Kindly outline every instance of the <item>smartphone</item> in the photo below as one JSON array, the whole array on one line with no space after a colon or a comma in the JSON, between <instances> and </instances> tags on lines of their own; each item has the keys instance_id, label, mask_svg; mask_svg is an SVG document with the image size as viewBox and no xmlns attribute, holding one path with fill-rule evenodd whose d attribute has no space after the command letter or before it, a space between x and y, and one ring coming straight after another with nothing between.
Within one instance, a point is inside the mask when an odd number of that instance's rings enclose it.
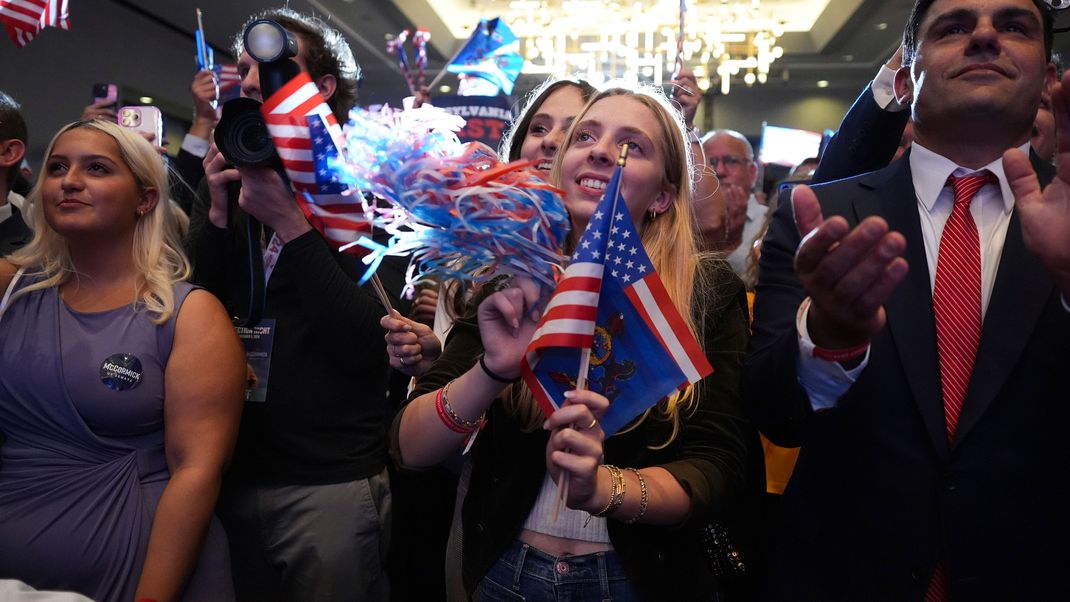
<instances>
[{"instance_id":1,"label":"smartphone","mask_svg":"<svg viewBox=\"0 0 1070 602\"><path fill-rule=\"evenodd\" d=\"M92 104L108 103L106 107L114 111L118 109L118 87L114 84L102 84L98 83L93 85L93 97Z\"/></svg>"},{"instance_id":2,"label":"smartphone","mask_svg":"<svg viewBox=\"0 0 1070 602\"><path fill-rule=\"evenodd\" d=\"M121 126L156 135L152 142L157 145L163 145L163 119L161 111L156 106L139 105L141 106L124 106L118 110L118 122Z\"/></svg>"}]
</instances>

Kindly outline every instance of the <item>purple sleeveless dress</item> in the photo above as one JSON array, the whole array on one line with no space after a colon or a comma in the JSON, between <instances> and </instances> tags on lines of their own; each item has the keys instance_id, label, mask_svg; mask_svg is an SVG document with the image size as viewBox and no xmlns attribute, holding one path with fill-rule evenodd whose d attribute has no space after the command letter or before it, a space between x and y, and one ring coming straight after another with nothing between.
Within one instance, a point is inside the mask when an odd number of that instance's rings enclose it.
<instances>
[{"instance_id":1,"label":"purple sleeveless dress","mask_svg":"<svg viewBox=\"0 0 1070 602\"><path fill-rule=\"evenodd\" d=\"M0 502L0 578L17 578L38 589L77 591L98 601L132 602L144 561L156 507L169 477L164 452L164 371L173 343L174 318L159 327L129 306L98 313L78 313L66 307L53 287L14 299L0 320ZM184 600L233 600L225 536L218 520L213 518L198 566L188 581ZM175 285L175 314L193 287L182 282ZM25 275L16 285L22 288L35 279Z\"/></svg>"}]
</instances>

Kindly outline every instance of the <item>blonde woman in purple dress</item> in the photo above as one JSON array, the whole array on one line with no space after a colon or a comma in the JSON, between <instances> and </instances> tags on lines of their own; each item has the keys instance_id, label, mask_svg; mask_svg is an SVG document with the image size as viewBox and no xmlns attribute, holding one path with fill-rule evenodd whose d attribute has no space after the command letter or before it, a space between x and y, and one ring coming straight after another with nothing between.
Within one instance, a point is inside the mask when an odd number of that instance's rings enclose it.
<instances>
[{"instance_id":1,"label":"blonde woman in purple dress","mask_svg":"<svg viewBox=\"0 0 1070 602\"><path fill-rule=\"evenodd\" d=\"M53 139L31 199L35 237L26 248L0 263L0 291L6 292L0 315L0 560L0 578L19 579L39 589L78 591L98 601L232 600L225 536L213 513L222 472L234 444L242 403L244 361L237 338L219 301L183 282L189 272L166 194L168 180L160 157L144 139L110 122L92 121L69 124Z\"/></svg>"}]
</instances>

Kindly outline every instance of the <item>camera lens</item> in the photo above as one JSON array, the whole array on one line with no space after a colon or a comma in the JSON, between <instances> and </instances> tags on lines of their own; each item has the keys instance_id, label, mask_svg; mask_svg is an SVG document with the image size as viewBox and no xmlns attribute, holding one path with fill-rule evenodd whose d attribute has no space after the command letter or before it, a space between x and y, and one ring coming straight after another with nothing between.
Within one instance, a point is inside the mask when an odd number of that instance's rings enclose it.
<instances>
[{"instance_id":1,"label":"camera lens","mask_svg":"<svg viewBox=\"0 0 1070 602\"><path fill-rule=\"evenodd\" d=\"M277 155L272 139L262 116L259 111L260 103L251 99L241 98L224 103L223 114L216 128L215 137L218 148L228 162L234 165L255 166L272 165Z\"/></svg>"},{"instance_id":2,"label":"camera lens","mask_svg":"<svg viewBox=\"0 0 1070 602\"><path fill-rule=\"evenodd\" d=\"M254 58L259 61L269 61L274 60L281 55L284 48L285 32L274 23L260 22L252 25L246 35L247 49Z\"/></svg>"}]
</instances>

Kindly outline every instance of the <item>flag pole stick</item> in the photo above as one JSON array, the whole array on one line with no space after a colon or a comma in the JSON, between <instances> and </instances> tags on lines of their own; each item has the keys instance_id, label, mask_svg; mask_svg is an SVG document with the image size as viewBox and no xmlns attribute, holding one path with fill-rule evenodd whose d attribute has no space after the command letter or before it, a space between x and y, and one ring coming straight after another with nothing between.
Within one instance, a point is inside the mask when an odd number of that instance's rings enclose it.
<instances>
[{"instance_id":1,"label":"flag pole stick","mask_svg":"<svg viewBox=\"0 0 1070 602\"><path fill-rule=\"evenodd\" d=\"M386 310L388 314L392 315L396 313L386 292L377 274L373 274L370 281L376 294Z\"/></svg>"},{"instance_id":2,"label":"flag pole stick","mask_svg":"<svg viewBox=\"0 0 1070 602\"><path fill-rule=\"evenodd\" d=\"M684 62L683 53L683 47L685 35L686 0L681 0L679 14L679 28L677 48L674 67L673 80L677 79L682 71Z\"/></svg>"},{"instance_id":3,"label":"flag pole stick","mask_svg":"<svg viewBox=\"0 0 1070 602\"><path fill-rule=\"evenodd\" d=\"M568 471L562 470L559 475L557 484L559 495L551 517L551 522L556 523L561 508L567 499L570 481ZM587 389L587 379L590 362L591 349L588 347L581 350L580 361L575 390L580 392ZM628 151L628 144L623 144L617 162L618 168L623 168L626 162ZM620 198L620 188L618 184L613 202L613 209L612 214L616 212L617 203ZM607 248L611 248L611 235L607 240ZM570 425L570 428L575 428L575 425Z\"/></svg>"},{"instance_id":4,"label":"flag pole stick","mask_svg":"<svg viewBox=\"0 0 1070 602\"><path fill-rule=\"evenodd\" d=\"M428 90L433 90L436 86L448 72L447 67L452 64L456 60L467 45L468 41L466 41L444 65L442 69L431 82L428 86ZM474 37L476 32L472 32ZM470 35L469 42L472 38ZM487 33L490 33L489 28Z\"/></svg>"},{"instance_id":5,"label":"flag pole stick","mask_svg":"<svg viewBox=\"0 0 1070 602\"><path fill-rule=\"evenodd\" d=\"M436 86L448 72L447 67L455 61L463 50L465 45L462 44L461 48L444 64L442 68L428 86L427 86L429 90L433 90Z\"/></svg>"}]
</instances>

